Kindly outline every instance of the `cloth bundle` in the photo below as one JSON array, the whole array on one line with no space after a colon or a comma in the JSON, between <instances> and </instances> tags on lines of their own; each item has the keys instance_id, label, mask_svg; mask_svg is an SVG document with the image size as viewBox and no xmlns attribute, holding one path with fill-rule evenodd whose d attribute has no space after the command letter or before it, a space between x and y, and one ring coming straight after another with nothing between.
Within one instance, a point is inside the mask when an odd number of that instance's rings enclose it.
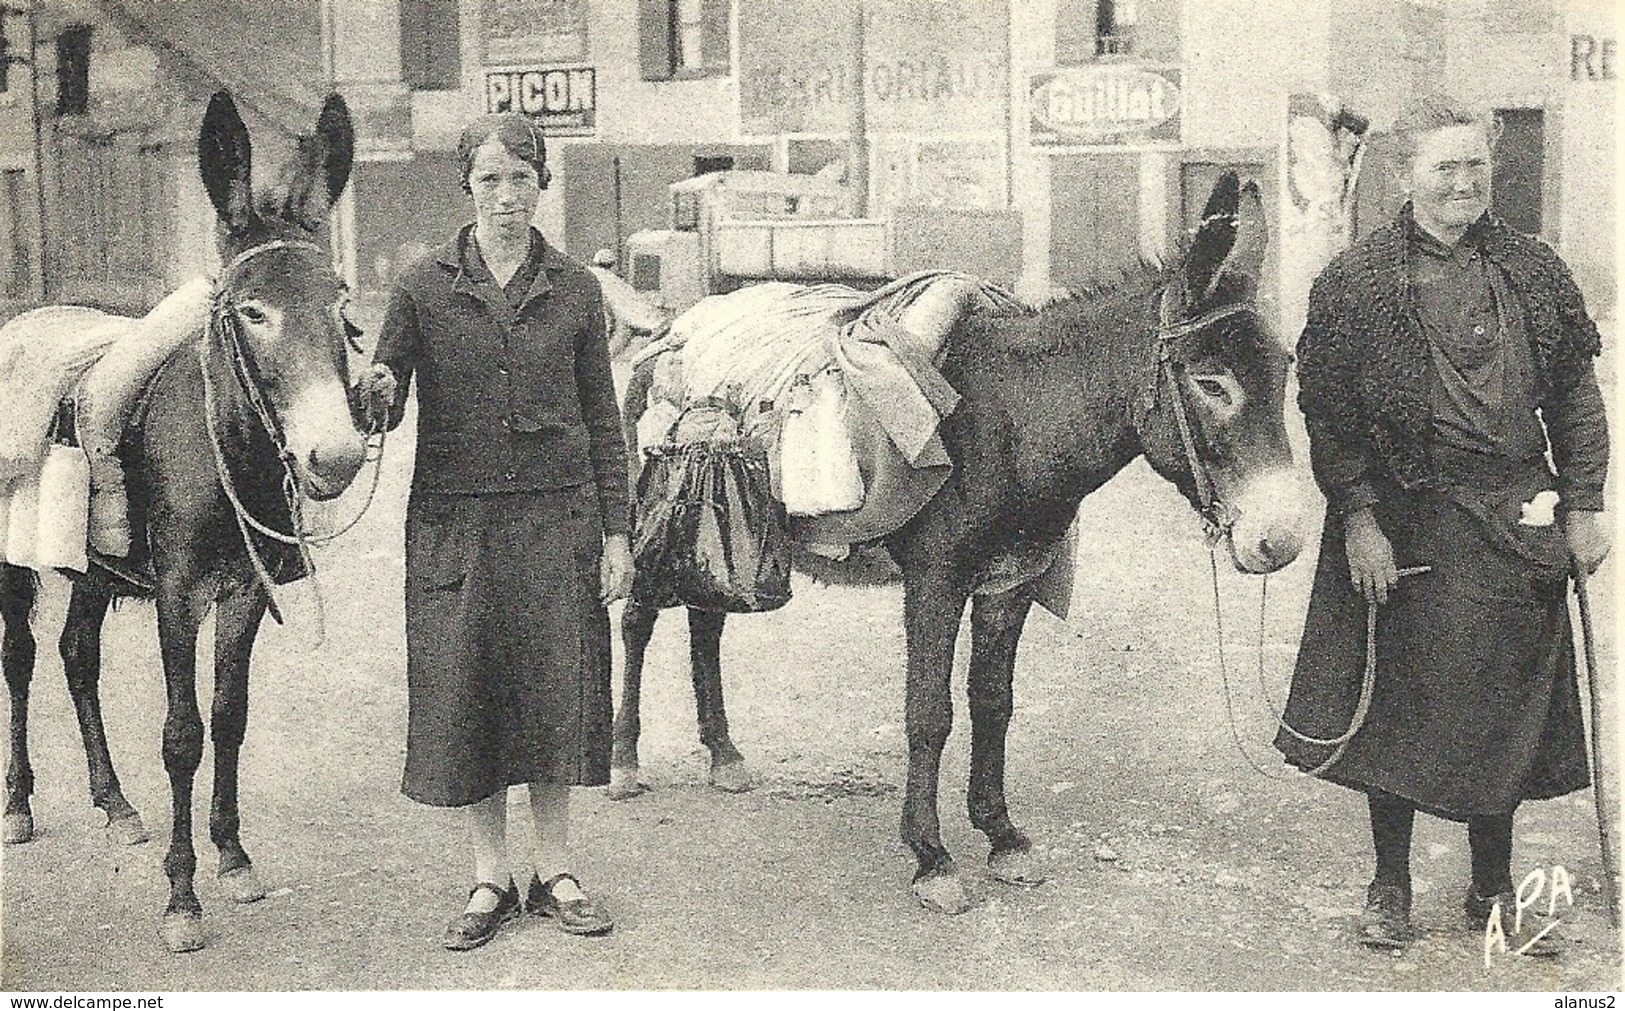
<instances>
[{"instance_id":1,"label":"cloth bundle","mask_svg":"<svg viewBox=\"0 0 1625 1011\"><path fill-rule=\"evenodd\" d=\"M724 442L699 441L652 452L645 463L636 488L638 508L634 536L635 577L633 599L662 607L678 605L725 612L753 612L777 609L790 599L790 541L784 507L772 498L765 450L752 440L736 439Z\"/></svg>"},{"instance_id":2,"label":"cloth bundle","mask_svg":"<svg viewBox=\"0 0 1625 1011\"><path fill-rule=\"evenodd\" d=\"M807 518L854 512L878 491L873 475L904 469L947 471L949 461L936 427L957 405L959 397L934 366L934 359L954 324L973 307L1012 314L1027 311L1012 293L970 275L935 270L908 276L871 293L835 284L801 285L771 281L702 300L674 321L668 335L650 345L637 359L660 356L639 436L639 446L658 445L686 406L711 397L732 403L743 416L745 430L772 432L774 487L793 515ZM894 460L880 461L872 440L857 440L856 429L878 424ZM905 480L906 495L916 509L941 482ZM903 522L912 514L907 505L885 509L885 522ZM864 523L851 539L875 536Z\"/></svg>"},{"instance_id":3,"label":"cloth bundle","mask_svg":"<svg viewBox=\"0 0 1625 1011\"><path fill-rule=\"evenodd\" d=\"M115 453L131 410L151 377L177 349L203 331L210 309L213 288L209 277L199 277L181 286L144 317L128 317L79 306L48 306L22 313L0 327L0 510L8 515L0 526L6 560L33 567L85 570L87 543L103 554L123 557L131 547L122 470ZM52 438L52 423L65 396L73 398L72 433L78 447Z\"/></svg>"}]
</instances>

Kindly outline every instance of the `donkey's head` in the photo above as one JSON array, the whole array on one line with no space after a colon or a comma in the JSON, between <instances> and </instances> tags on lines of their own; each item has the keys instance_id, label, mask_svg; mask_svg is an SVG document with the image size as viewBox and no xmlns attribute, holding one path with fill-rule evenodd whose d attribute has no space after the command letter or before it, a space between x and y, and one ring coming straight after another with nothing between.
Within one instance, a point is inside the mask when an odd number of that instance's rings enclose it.
<instances>
[{"instance_id":1,"label":"donkey's head","mask_svg":"<svg viewBox=\"0 0 1625 1011\"><path fill-rule=\"evenodd\" d=\"M222 268L217 281L211 339L224 345L214 351L235 356L244 394L251 407L256 399L273 438L280 441L306 491L316 499L333 499L349 485L362 464L366 445L352 418L346 338L356 333L344 314L348 291L333 269L327 248L314 242L330 208L348 182L353 156L353 131L346 105L336 94L327 98L312 135L302 136L280 183L256 202L251 182L250 135L229 94L220 91L210 99L199 138L199 172L219 219Z\"/></svg>"},{"instance_id":2,"label":"donkey's head","mask_svg":"<svg viewBox=\"0 0 1625 1011\"><path fill-rule=\"evenodd\" d=\"M1226 172L1215 185L1189 251L1162 292L1160 305L1161 351L1154 406L1143 434L1147 458L1223 530L1236 568L1253 573L1276 571L1292 561L1301 550L1301 488L1284 425L1284 393L1290 357L1254 304L1266 246L1266 228L1257 186Z\"/></svg>"}]
</instances>

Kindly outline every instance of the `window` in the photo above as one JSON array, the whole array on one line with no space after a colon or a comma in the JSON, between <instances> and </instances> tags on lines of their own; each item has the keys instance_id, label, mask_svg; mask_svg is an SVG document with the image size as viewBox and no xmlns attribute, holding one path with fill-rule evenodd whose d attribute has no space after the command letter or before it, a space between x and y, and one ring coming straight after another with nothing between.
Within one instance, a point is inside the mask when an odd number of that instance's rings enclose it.
<instances>
[{"instance_id":1,"label":"window","mask_svg":"<svg viewBox=\"0 0 1625 1011\"><path fill-rule=\"evenodd\" d=\"M639 291L659 291L661 282L661 258L657 255L638 253L633 255L632 272L632 286Z\"/></svg>"},{"instance_id":2,"label":"window","mask_svg":"<svg viewBox=\"0 0 1625 1011\"><path fill-rule=\"evenodd\" d=\"M15 63L26 63L26 58L20 55L14 55L13 44L8 36L6 22L7 15L12 15L19 12L0 3L0 95L4 95L9 89L9 67Z\"/></svg>"},{"instance_id":3,"label":"window","mask_svg":"<svg viewBox=\"0 0 1625 1011\"><path fill-rule=\"evenodd\" d=\"M716 172L733 170L735 161L732 155L694 155L693 160L693 176L698 176Z\"/></svg>"},{"instance_id":4,"label":"window","mask_svg":"<svg viewBox=\"0 0 1625 1011\"><path fill-rule=\"evenodd\" d=\"M1541 109L1518 108L1496 110L1501 130L1495 149L1490 190L1492 211L1513 227L1528 234L1540 235L1543 222L1543 180L1545 169L1545 146L1544 113Z\"/></svg>"},{"instance_id":5,"label":"window","mask_svg":"<svg viewBox=\"0 0 1625 1011\"><path fill-rule=\"evenodd\" d=\"M411 90L458 90L461 86L461 48L458 0L400 0L400 50L402 79Z\"/></svg>"},{"instance_id":6,"label":"window","mask_svg":"<svg viewBox=\"0 0 1625 1011\"><path fill-rule=\"evenodd\" d=\"M56 108L58 115L78 115L87 113L89 108L89 78L91 47L91 28L83 25L66 28L57 37L57 68L58 88Z\"/></svg>"},{"instance_id":7,"label":"window","mask_svg":"<svg viewBox=\"0 0 1625 1011\"><path fill-rule=\"evenodd\" d=\"M1095 27L1096 31L1095 56L1127 55L1132 53L1137 12L1134 0L1099 0L1096 7Z\"/></svg>"},{"instance_id":8,"label":"window","mask_svg":"<svg viewBox=\"0 0 1625 1011\"><path fill-rule=\"evenodd\" d=\"M667 80L729 74L731 67L729 32L730 0L639 0L638 15L641 77L645 80Z\"/></svg>"}]
</instances>

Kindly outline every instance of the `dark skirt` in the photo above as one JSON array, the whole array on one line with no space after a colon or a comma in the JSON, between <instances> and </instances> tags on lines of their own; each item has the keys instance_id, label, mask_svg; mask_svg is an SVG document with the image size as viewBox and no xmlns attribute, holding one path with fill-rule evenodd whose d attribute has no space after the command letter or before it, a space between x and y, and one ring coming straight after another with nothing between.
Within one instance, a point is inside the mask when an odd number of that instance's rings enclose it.
<instances>
[{"instance_id":1,"label":"dark skirt","mask_svg":"<svg viewBox=\"0 0 1625 1011\"><path fill-rule=\"evenodd\" d=\"M1469 509L1441 492L1414 493L1403 514L1378 509L1384 530L1394 542L1398 566L1431 565L1433 571L1404 578L1378 613L1376 682L1367 719L1342 756L1322 776L1355 789L1386 791L1439 816L1461 821L1475 814L1508 814L1523 800L1556 797L1588 786L1589 780L1565 577L1507 550L1505 530L1486 526L1481 508ZM1367 604L1351 585L1340 518L1328 514L1308 614L1285 716L1287 724L1307 736L1324 739L1340 736L1349 726L1360 692L1366 658ZM1291 763L1308 770L1327 760L1334 749L1305 743L1282 729L1274 742ZM1558 527L1539 536L1561 537ZM1503 499L1515 509L1518 494Z\"/></svg>"},{"instance_id":2,"label":"dark skirt","mask_svg":"<svg viewBox=\"0 0 1625 1011\"><path fill-rule=\"evenodd\" d=\"M449 807L475 803L518 783L541 782L585 786L607 784L611 738L610 633L607 611L599 601L601 526L593 484L552 491L487 495L412 494L406 521L406 625L409 716L403 794L425 804Z\"/></svg>"}]
</instances>

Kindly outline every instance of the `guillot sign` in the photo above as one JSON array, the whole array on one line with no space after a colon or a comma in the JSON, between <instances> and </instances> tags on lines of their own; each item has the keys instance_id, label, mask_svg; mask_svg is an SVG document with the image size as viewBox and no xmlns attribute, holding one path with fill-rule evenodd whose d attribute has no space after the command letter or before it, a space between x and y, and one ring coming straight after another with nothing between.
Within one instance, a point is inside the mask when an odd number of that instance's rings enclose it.
<instances>
[{"instance_id":1,"label":"guillot sign","mask_svg":"<svg viewBox=\"0 0 1625 1011\"><path fill-rule=\"evenodd\" d=\"M1067 68L1033 74L1029 86L1030 139L1035 146L1092 146L1133 147L1178 145L1181 138L1181 108L1180 71L1175 68L1111 65Z\"/></svg>"}]
</instances>

